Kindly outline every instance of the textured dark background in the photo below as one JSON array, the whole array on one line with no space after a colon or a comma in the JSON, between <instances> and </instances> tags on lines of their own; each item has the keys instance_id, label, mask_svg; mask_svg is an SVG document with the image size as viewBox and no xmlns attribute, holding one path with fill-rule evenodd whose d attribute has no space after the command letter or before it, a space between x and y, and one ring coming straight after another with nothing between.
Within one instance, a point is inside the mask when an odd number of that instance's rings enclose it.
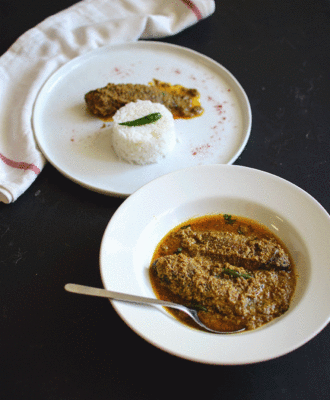
<instances>
[{"instance_id":1,"label":"textured dark background","mask_svg":"<svg viewBox=\"0 0 330 400\"><path fill-rule=\"evenodd\" d=\"M154 347L133 333L117 315L107 300L70 295L63 290L64 283L73 282L102 287L98 262L100 242L108 221L123 200L94 193L80 187L64 177L48 164L30 189L11 205L0 204L0 397L6 399L62 400L107 399L163 399L195 396L210 399L328 399L330 372L330 328L326 327L318 336L299 349L277 359L246 366L214 366L198 364L177 358ZM245 90L251 102L253 119L251 138L236 164L257 168L284 178L306 190L330 212L329 166L330 134L330 2L323 0L218 0L215 14L191 28L164 41L194 49L216 60L233 73ZM0 53L4 52L22 34L48 16L74 4L73 0L44 1L0 0Z\"/></svg>"}]
</instances>

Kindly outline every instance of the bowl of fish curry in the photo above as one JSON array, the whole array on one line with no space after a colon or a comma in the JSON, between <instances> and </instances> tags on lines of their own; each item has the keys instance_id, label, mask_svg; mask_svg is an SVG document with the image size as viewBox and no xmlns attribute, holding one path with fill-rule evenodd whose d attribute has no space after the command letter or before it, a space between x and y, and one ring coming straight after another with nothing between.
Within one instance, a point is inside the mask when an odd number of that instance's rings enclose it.
<instances>
[{"instance_id":1,"label":"bowl of fish curry","mask_svg":"<svg viewBox=\"0 0 330 400\"><path fill-rule=\"evenodd\" d=\"M201 321L214 330L225 332L233 332L239 330L253 330L284 314L288 309L295 290L296 282L296 274L293 261L284 243L265 226L249 218L224 214L208 215L189 220L177 226L164 236L158 245L154 253L149 270L150 278L154 292L158 298L179 303L197 310ZM186 314L177 310L167 309L175 318L187 325L200 329Z\"/></svg>"},{"instance_id":2,"label":"bowl of fish curry","mask_svg":"<svg viewBox=\"0 0 330 400\"><path fill-rule=\"evenodd\" d=\"M163 307L143 307L112 300L111 304L125 323L135 332L151 344L169 353L189 360L216 365L241 365L273 359L297 349L315 337L330 322L330 278L329 257L330 215L311 195L292 183L269 173L237 165L214 164L193 166L164 175L143 186L125 200L111 218L103 237L100 252L100 268L103 285L107 290L147 297L168 299L196 307L201 320L220 331L227 330L228 334L216 334L189 327ZM243 332L231 333L242 326Z\"/></svg>"}]
</instances>

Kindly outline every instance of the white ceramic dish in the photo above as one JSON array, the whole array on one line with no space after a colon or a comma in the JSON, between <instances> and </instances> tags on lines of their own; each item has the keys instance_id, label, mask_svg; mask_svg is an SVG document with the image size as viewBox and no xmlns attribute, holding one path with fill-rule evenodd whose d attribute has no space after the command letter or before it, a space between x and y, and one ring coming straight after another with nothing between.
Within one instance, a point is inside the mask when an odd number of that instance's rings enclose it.
<instances>
[{"instance_id":1,"label":"white ceramic dish","mask_svg":"<svg viewBox=\"0 0 330 400\"><path fill-rule=\"evenodd\" d=\"M103 237L100 254L100 265L102 280L106 289L132 294L154 297L148 275L149 264L156 245L171 228L192 217L212 213L226 213L250 217L264 224L279 236L288 247L295 261L299 277L296 291L289 311L279 318L257 330L231 335L217 335L188 328L173 318L164 310L130 305L113 301L113 305L124 321L139 335L154 345L170 353L183 358L204 363L233 365L257 362L274 358L292 351L307 342L323 329L330 319L330 277L329 258L330 217L324 208L308 194L296 186L276 176L246 167L227 165L211 165L192 167L171 173L154 180L137 191L122 204L111 219Z\"/></svg>"},{"instance_id":2,"label":"white ceramic dish","mask_svg":"<svg viewBox=\"0 0 330 400\"><path fill-rule=\"evenodd\" d=\"M225 164L232 164L242 152L249 138L251 126L251 108L246 94L232 74L219 64L207 57L189 49L160 42L139 41L134 43L105 47L92 51L69 62L52 75L40 91L35 104L32 121L36 139L41 150L47 159L65 176L83 186L95 191L112 195L127 196L148 182L164 174L193 165L218 163ZM86 111L84 96L88 91L105 86L108 82L119 83L135 83L148 84L154 78L163 81L198 89L201 94L201 102L206 111L202 116L189 120L175 120L178 142L174 150L161 163L144 166L131 165L118 159L112 150L110 135L111 123L106 124Z\"/></svg>"}]
</instances>

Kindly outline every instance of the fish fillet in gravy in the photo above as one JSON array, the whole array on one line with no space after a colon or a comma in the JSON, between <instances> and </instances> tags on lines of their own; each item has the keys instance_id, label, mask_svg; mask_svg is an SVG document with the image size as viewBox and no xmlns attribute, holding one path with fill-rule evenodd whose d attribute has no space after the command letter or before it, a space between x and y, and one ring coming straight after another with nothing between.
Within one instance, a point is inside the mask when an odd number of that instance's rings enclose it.
<instances>
[{"instance_id":1,"label":"fish fillet in gravy","mask_svg":"<svg viewBox=\"0 0 330 400\"><path fill-rule=\"evenodd\" d=\"M188 89L180 85L173 85L154 79L151 85L135 84L120 84L108 83L105 87L93 90L85 94L85 100L88 110L94 115L103 119L110 119L116 112L120 108L128 103L140 100L150 100L151 102L163 104L172 112L174 118L191 118L199 116L203 113L203 109L200 104L199 100L200 94L196 89Z\"/></svg>"},{"instance_id":2,"label":"fish fillet in gravy","mask_svg":"<svg viewBox=\"0 0 330 400\"><path fill-rule=\"evenodd\" d=\"M296 281L292 259L284 246L268 229L253 221L237 217L228 225L222 215L191 220L188 226L179 227L170 232L161 242L155 252L150 269L150 275L153 287L158 298L177 302L198 309L201 320L213 329L223 331L232 331L243 328L248 330L256 328L283 314L289 307L295 289ZM173 313L180 319L184 319L183 315L174 311Z\"/></svg>"}]
</instances>

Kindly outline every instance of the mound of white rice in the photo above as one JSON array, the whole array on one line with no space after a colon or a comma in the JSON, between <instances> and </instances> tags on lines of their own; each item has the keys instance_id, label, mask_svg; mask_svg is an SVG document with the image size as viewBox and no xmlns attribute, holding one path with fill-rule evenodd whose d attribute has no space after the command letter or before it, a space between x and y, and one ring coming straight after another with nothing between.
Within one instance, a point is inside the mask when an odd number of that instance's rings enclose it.
<instances>
[{"instance_id":1,"label":"mound of white rice","mask_svg":"<svg viewBox=\"0 0 330 400\"><path fill-rule=\"evenodd\" d=\"M118 110L113 117L112 140L112 144L115 152L118 156L128 162L141 165L159 162L162 159L175 147L176 139L174 121L172 113L162 104L139 100L127 104ZM131 121L158 112L163 116L155 122L139 126L131 126L119 125L119 123Z\"/></svg>"}]
</instances>

